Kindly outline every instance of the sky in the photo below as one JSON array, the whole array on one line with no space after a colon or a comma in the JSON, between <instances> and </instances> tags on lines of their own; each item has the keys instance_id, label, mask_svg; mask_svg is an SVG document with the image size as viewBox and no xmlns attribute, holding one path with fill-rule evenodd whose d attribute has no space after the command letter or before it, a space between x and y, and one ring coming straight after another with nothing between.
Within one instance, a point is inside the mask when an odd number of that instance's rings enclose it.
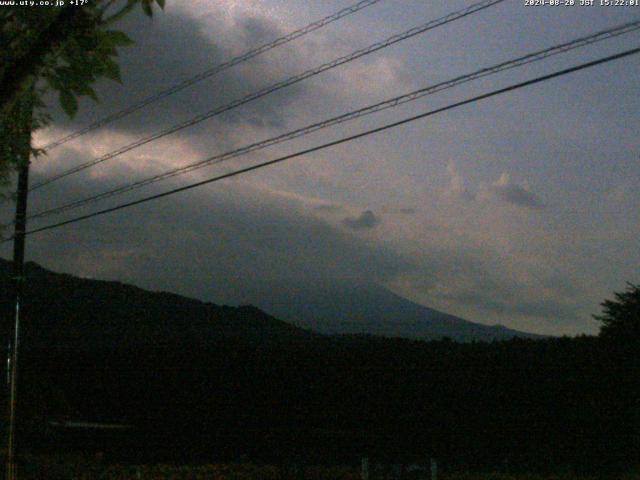
<instances>
[{"instance_id":1,"label":"sky","mask_svg":"<svg viewBox=\"0 0 640 480\"><path fill-rule=\"evenodd\" d=\"M221 304L255 303L254 291L317 281L375 282L410 300L475 322L552 335L597 334L599 303L632 282L640 282L640 191L639 87L640 56L633 56L436 115L416 122L152 202L28 237L27 258L51 269L90 278L117 280L156 290L165 290ZM526 6L524 0L507 1L314 77L32 192L29 209L33 213L252 143L413 90L639 18L640 7ZM53 97L48 99L53 124L34 135L35 144L45 144L149 95L351 4L347 0L171 1L150 20L137 12L119 24L136 42L120 52L123 84L104 80L97 85L100 104L83 98L77 117L68 120ZM33 183L291 76L474 3L466 1L383 0L377 4L182 91L114 123L60 146L32 162ZM633 33L442 92L405 105L159 183L100 203L104 207L180 186L337 139L579 63L640 45L640 34ZM97 209L98 205L31 222L33 228ZM11 205L3 205L2 221L10 220ZM2 244L0 256L10 258L10 245Z\"/></svg>"}]
</instances>

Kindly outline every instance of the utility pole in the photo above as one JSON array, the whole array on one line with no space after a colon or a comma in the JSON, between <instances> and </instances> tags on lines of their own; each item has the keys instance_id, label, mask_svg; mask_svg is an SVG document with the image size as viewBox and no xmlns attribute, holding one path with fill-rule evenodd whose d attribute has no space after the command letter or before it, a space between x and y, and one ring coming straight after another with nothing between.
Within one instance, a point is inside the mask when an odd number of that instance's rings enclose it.
<instances>
[{"instance_id":1,"label":"utility pole","mask_svg":"<svg viewBox=\"0 0 640 480\"><path fill-rule=\"evenodd\" d=\"M20 101L16 110L17 114L15 120L18 124L17 133L19 137L18 144L15 154L18 165L18 177L14 234L13 241L14 245L12 274L13 286L13 331L9 340L9 349L7 362L8 374L8 393L9 409L6 476L6 480L18 480L18 471L16 461L16 426L18 363L19 344L25 281L24 270L25 239L30 155L31 151L32 103L33 90L29 89Z\"/></svg>"}]
</instances>

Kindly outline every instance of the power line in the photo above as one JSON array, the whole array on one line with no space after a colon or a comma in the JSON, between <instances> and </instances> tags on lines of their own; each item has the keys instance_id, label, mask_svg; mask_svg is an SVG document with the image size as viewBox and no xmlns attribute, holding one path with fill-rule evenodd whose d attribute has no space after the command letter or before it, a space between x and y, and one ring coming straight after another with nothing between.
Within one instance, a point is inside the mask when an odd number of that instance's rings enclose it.
<instances>
[{"instance_id":1,"label":"power line","mask_svg":"<svg viewBox=\"0 0 640 480\"><path fill-rule=\"evenodd\" d=\"M258 142L237 149L213 156L203 160L156 175L101 193L33 214L27 218L32 219L41 218L57 214L124 193L179 175L225 161L323 129L404 104L447 89L481 78L538 61L588 45L635 31L640 29L640 20L620 25L552 47L532 53L464 75L374 104L316 123Z\"/></svg>"},{"instance_id":2,"label":"power line","mask_svg":"<svg viewBox=\"0 0 640 480\"><path fill-rule=\"evenodd\" d=\"M380 2L382 0L363 0L330 15L254 49L248 51L223 63L217 65L213 67L146 98L124 109L103 118L83 128L47 144L40 148L47 150L52 149L119 119L123 118L134 112L139 110L150 104L167 97L201 81L211 77L225 70L299 38L356 12Z\"/></svg>"},{"instance_id":3,"label":"power line","mask_svg":"<svg viewBox=\"0 0 640 480\"><path fill-rule=\"evenodd\" d=\"M314 76L385 48L394 44L490 7L506 0L484 0L466 8L462 9L390 37L384 40L304 72L247 95L230 103L196 116L191 119L156 133L143 138L100 157L72 168L32 186L30 190L33 191L53 182L86 169L130 151L134 149L223 113Z\"/></svg>"},{"instance_id":4,"label":"power line","mask_svg":"<svg viewBox=\"0 0 640 480\"><path fill-rule=\"evenodd\" d=\"M489 92L458 102L392 123L340 139L248 167L161 193L153 195L64 221L42 227L26 232L26 236L60 227L151 201L235 176L282 162L377 133L469 104L528 86L546 81L588 68L640 53L640 47L629 50L575 66Z\"/></svg>"}]
</instances>

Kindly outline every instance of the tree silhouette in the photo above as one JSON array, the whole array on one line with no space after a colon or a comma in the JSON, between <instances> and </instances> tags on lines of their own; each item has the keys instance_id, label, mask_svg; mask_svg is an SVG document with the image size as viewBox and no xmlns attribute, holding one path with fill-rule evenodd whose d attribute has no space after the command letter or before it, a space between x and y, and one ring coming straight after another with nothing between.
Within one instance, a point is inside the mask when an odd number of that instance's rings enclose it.
<instances>
[{"instance_id":1,"label":"tree silhouette","mask_svg":"<svg viewBox=\"0 0 640 480\"><path fill-rule=\"evenodd\" d=\"M640 285L636 285L629 283L626 291L622 292L614 292L615 300L606 300L601 304L604 312L600 315L594 315L594 318L602 323L600 331L600 336L604 337L626 339L636 339L640 338Z\"/></svg>"},{"instance_id":2,"label":"tree silhouette","mask_svg":"<svg viewBox=\"0 0 640 480\"><path fill-rule=\"evenodd\" d=\"M48 91L57 92L62 107L69 116L73 116L78 108L77 97L85 95L97 100L97 96L92 86L100 77L120 81L120 71L117 62L117 49L133 43L123 32L111 29L112 25L138 5L151 17L154 2L163 7L166 0L93 0L78 6L71 4L55 8L32 8L24 6L7 6L0 8L0 43L3 47L0 52L0 195L7 186L8 177L24 159L25 134L46 126L49 120L43 99ZM29 113L25 121L24 109L28 106ZM31 149L31 154L38 154L37 150Z\"/></svg>"}]
</instances>

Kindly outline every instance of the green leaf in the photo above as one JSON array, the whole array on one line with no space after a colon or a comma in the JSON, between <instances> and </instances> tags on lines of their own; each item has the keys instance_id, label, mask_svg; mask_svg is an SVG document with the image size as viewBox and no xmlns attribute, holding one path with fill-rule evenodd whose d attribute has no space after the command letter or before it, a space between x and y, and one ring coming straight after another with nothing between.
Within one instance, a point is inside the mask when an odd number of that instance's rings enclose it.
<instances>
[{"instance_id":1,"label":"green leaf","mask_svg":"<svg viewBox=\"0 0 640 480\"><path fill-rule=\"evenodd\" d=\"M62 89L62 86L57 76L53 74L52 74L45 76L45 79L48 84L51 88L53 90L58 90L58 91Z\"/></svg>"},{"instance_id":2,"label":"green leaf","mask_svg":"<svg viewBox=\"0 0 640 480\"><path fill-rule=\"evenodd\" d=\"M153 11L152 6L151 4L152 0L143 0L141 5L142 5L143 12L150 17L154 16L153 15Z\"/></svg>"},{"instance_id":3,"label":"green leaf","mask_svg":"<svg viewBox=\"0 0 640 480\"><path fill-rule=\"evenodd\" d=\"M88 83L80 85L75 89L78 94L83 95L89 96L91 98L95 101L98 102L99 100L95 91Z\"/></svg>"},{"instance_id":4,"label":"green leaf","mask_svg":"<svg viewBox=\"0 0 640 480\"><path fill-rule=\"evenodd\" d=\"M67 114L71 117L75 115L78 109L78 105L76 97L68 90L64 89L65 90L60 90L59 100L62 107Z\"/></svg>"},{"instance_id":5,"label":"green leaf","mask_svg":"<svg viewBox=\"0 0 640 480\"><path fill-rule=\"evenodd\" d=\"M129 46L134 43L123 31L119 31L107 30L109 31L104 31L101 40L105 46L109 47L118 46Z\"/></svg>"},{"instance_id":6,"label":"green leaf","mask_svg":"<svg viewBox=\"0 0 640 480\"><path fill-rule=\"evenodd\" d=\"M71 68L67 67L61 67L56 70L55 73L60 90L63 89L76 88L79 83L77 76Z\"/></svg>"},{"instance_id":7,"label":"green leaf","mask_svg":"<svg viewBox=\"0 0 640 480\"><path fill-rule=\"evenodd\" d=\"M106 77L119 83L122 82L120 73L120 69L119 65L109 58L105 58L102 62L100 66L101 73Z\"/></svg>"}]
</instances>

